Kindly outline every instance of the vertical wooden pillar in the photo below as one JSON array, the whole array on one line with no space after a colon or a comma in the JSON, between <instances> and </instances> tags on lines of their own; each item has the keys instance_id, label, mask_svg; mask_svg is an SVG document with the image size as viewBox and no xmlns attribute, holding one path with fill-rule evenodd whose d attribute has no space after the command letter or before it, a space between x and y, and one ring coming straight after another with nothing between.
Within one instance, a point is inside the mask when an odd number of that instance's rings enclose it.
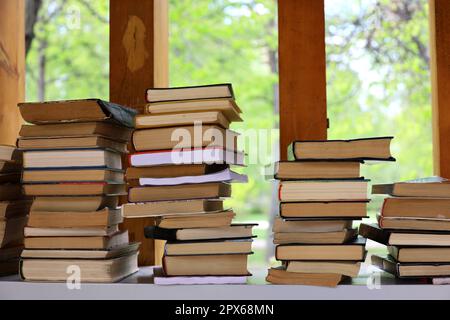
<instances>
[{"instance_id":1,"label":"vertical wooden pillar","mask_svg":"<svg viewBox=\"0 0 450 320\"><path fill-rule=\"evenodd\" d=\"M24 0L1 0L0 3L0 144L10 144L15 145L22 120L16 103L25 101L25 15Z\"/></svg>"},{"instance_id":2,"label":"vertical wooden pillar","mask_svg":"<svg viewBox=\"0 0 450 320\"><path fill-rule=\"evenodd\" d=\"M433 127L433 144L434 170L435 174L446 178L450 178L450 1L446 0L429 0L430 41L431 61L432 95Z\"/></svg>"},{"instance_id":3,"label":"vertical wooden pillar","mask_svg":"<svg viewBox=\"0 0 450 320\"><path fill-rule=\"evenodd\" d=\"M279 74L280 96L280 158L285 161L287 146L294 140L319 140L327 138L326 86L325 20L324 0L278 0L279 48Z\"/></svg>"},{"instance_id":4,"label":"vertical wooden pillar","mask_svg":"<svg viewBox=\"0 0 450 320\"><path fill-rule=\"evenodd\" d=\"M168 87L168 0L110 0L110 101L142 110L146 102L146 89L150 87ZM151 240L144 238L143 230L145 226L153 224L153 220L149 218L138 218L124 220L123 227L129 230L131 240L141 242L141 251L139 261L139 265L148 265L159 264L158 258L161 254L161 245Z\"/></svg>"}]
</instances>

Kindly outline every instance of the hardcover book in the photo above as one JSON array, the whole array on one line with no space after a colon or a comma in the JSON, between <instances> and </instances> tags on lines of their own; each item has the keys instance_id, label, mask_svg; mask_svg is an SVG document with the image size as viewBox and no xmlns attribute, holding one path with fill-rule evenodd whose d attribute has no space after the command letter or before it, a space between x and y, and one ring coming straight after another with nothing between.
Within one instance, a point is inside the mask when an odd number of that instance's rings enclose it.
<instances>
[{"instance_id":1,"label":"hardcover book","mask_svg":"<svg viewBox=\"0 0 450 320\"><path fill-rule=\"evenodd\" d=\"M29 103L19 103L18 105L22 116L26 122L37 124L71 122L101 121L110 120L127 127L134 128L134 118L137 113L134 109L129 108L116 104L98 99L85 99L83 100L74 100L56 101Z\"/></svg>"},{"instance_id":2,"label":"hardcover book","mask_svg":"<svg viewBox=\"0 0 450 320\"><path fill-rule=\"evenodd\" d=\"M291 160L350 160L357 161L370 160L395 161L390 152L390 145L393 137L378 137L376 138L369 138L345 140L299 141L293 142L288 148L288 158Z\"/></svg>"}]
</instances>

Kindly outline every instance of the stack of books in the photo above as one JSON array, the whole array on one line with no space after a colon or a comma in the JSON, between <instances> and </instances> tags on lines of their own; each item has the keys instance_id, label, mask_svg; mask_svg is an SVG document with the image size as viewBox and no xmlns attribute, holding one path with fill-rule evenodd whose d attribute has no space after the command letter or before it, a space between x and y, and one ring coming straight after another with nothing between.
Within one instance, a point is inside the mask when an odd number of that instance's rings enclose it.
<instances>
[{"instance_id":1,"label":"stack of books","mask_svg":"<svg viewBox=\"0 0 450 320\"><path fill-rule=\"evenodd\" d=\"M118 208L119 196L127 194L121 158L127 151L127 144L131 137L135 114L133 110L100 100L83 100L18 104L24 120L34 125L22 125L18 145L23 151L24 170L23 175L23 188L26 195L34 198L25 232L24 250L21 256L21 275L25 280L38 281L66 281L73 271L80 276L79 282L115 282L137 271L138 244L129 244L127 231L119 231L118 225L122 222L121 212ZM73 265L78 269L72 270Z\"/></svg>"},{"instance_id":2,"label":"stack of books","mask_svg":"<svg viewBox=\"0 0 450 320\"><path fill-rule=\"evenodd\" d=\"M388 252L387 256L372 255L372 263L384 270L400 278L424 278L440 284L444 277L450 277L450 181L439 177L427 178L390 184L378 185L373 186L372 193L390 195L384 201L378 220L378 224L362 224L360 228L360 234L372 240L387 246Z\"/></svg>"},{"instance_id":3,"label":"stack of books","mask_svg":"<svg viewBox=\"0 0 450 320\"><path fill-rule=\"evenodd\" d=\"M232 121L241 121L240 110L235 102L232 88L230 84L208 86L160 89L148 89L148 98L147 113L136 117L136 130L133 135L133 143L136 153L130 156L131 167L127 171L127 180L130 185L129 194L129 203L123 207L123 214L125 218L142 217L152 217L156 222L145 229L146 238L166 240L163 257L163 270L155 278L155 283L161 284L188 283L242 283L246 281L247 272L247 257L251 252L252 225L241 225L231 224L235 214L231 209L224 208L223 199L231 196L231 182L247 182L247 177L231 170L230 165L244 165L244 153L237 150L237 133L228 129ZM201 276L213 276L207 278Z\"/></svg>"},{"instance_id":4,"label":"stack of books","mask_svg":"<svg viewBox=\"0 0 450 320\"><path fill-rule=\"evenodd\" d=\"M275 256L277 260L282 261L282 266L270 268L266 281L276 284L295 284L329 286L336 286L345 278L358 276L361 261L366 257L365 239L357 236L357 231L353 226L353 221L367 217L367 187L368 181L361 177L360 166L365 160L393 161L390 151L391 137L378 138L347 140L309 141L298 141L291 144L288 151L290 161L276 163L275 178L279 180L279 198L280 202L279 215L275 220L273 227L276 249Z\"/></svg>"},{"instance_id":5,"label":"stack of books","mask_svg":"<svg viewBox=\"0 0 450 320\"><path fill-rule=\"evenodd\" d=\"M7 145L0 145L0 275L17 274L19 270L19 260L21 252L23 248L23 230L26 224L29 210L31 202L25 199L21 190L20 180L22 167L22 154L16 147Z\"/></svg>"}]
</instances>

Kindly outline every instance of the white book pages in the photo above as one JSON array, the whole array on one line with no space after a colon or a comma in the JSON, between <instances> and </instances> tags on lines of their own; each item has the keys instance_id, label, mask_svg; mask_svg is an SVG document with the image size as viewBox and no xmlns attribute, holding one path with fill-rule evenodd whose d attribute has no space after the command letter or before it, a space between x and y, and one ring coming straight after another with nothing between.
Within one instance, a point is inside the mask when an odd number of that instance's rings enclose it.
<instances>
[{"instance_id":1,"label":"white book pages","mask_svg":"<svg viewBox=\"0 0 450 320\"><path fill-rule=\"evenodd\" d=\"M234 172L229 169L225 169L225 170L210 174L201 175L197 176L185 176L169 178L140 178L139 182L141 186L146 186L150 185L155 186L176 185L185 184L195 184L215 182L235 182L246 183L248 180L247 176L245 175Z\"/></svg>"},{"instance_id":2,"label":"white book pages","mask_svg":"<svg viewBox=\"0 0 450 320\"><path fill-rule=\"evenodd\" d=\"M244 165L244 152L237 152L226 150L219 148L204 148L202 149L190 149L171 150L156 152L150 152L138 153L130 156L130 161L132 166L138 167L158 165L183 164L221 164L240 165Z\"/></svg>"}]
</instances>

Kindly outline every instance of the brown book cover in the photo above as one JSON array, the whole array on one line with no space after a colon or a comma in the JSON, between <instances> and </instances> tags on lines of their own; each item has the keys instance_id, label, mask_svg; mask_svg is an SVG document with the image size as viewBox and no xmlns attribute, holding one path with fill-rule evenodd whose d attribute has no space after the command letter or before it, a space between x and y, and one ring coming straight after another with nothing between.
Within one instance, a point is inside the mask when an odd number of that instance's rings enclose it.
<instances>
[{"instance_id":1,"label":"brown book cover","mask_svg":"<svg viewBox=\"0 0 450 320\"><path fill-rule=\"evenodd\" d=\"M204 99L225 98L234 99L234 94L231 82L223 84L216 84L196 86L177 87L165 88L151 88L147 89L147 101L151 103L167 101L197 100Z\"/></svg>"},{"instance_id":2,"label":"brown book cover","mask_svg":"<svg viewBox=\"0 0 450 320\"><path fill-rule=\"evenodd\" d=\"M304 273L290 272L286 271L284 267L280 267L276 268L272 268L268 270L268 275L265 280L273 284L288 285L302 285L313 286L336 287L345 277L339 274L309 273Z\"/></svg>"},{"instance_id":3,"label":"brown book cover","mask_svg":"<svg viewBox=\"0 0 450 320\"><path fill-rule=\"evenodd\" d=\"M393 137L377 137L373 138L368 138L344 140L324 140L314 141L308 140L294 141L288 148L288 156L289 160L343 160L362 161L366 160L389 161L395 161L390 152L390 145Z\"/></svg>"},{"instance_id":4,"label":"brown book cover","mask_svg":"<svg viewBox=\"0 0 450 320\"><path fill-rule=\"evenodd\" d=\"M69 138L61 137L37 138L18 138L18 147L25 150L31 150L36 149L40 150L53 149L89 149L96 148L112 150L117 152L124 153L128 153L127 143L122 141L116 141L109 138L98 135L89 135L85 136L74 136Z\"/></svg>"},{"instance_id":5,"label":"brown book cover","mask_svg":"<svg viewBox=\"0 0 450 320\"><path fill-rule=\"evenodd\" d=\"M85 196L98 195L126 195L126 184L110 184L102 182L84 182L75 183L65 182L63 183L35 184L24 184L23 186L25 194L29 196L80 196L87 195Z\"/></svg>"},{"instance_id":6,"label":"brown book cover","mask_svg":"<svg viewBox=\"0 0 450 320\"><path fill-rule=\"evenodd\" d=\"M413 197L450 198L450 180L440 177L428 177L426 178L416 179L403 182L398 182L390 184L378 184L372 186L372 194L386 194L399 197Z\"/></svg>"},{"instance_id":7,"label":"brown book cover","mask_svg":"<svg viewBox=\"0 0 450 320\"><path fill-rule=\"evenodd\" d=\"M226 183L205 183L203 184L182 185L168 186L156 186L134 187L129 189L129 202L146 202L151 201L174 200L203 199L230 197L231 195L231 185Z\"/></svg>"},{"instance_id":8,"label":"brown book cover","mask_svg":"<svg viewBox=\"0 0 450 320\"><path fill-rule=\"evenodd\" d=\"M27 227L44 228L71 228L106 227L119 224L123 221L120 209L113 210L106 208L98 211L88 212L75 212L65 211L61 212L43 211L30 211Z\"/></svg>"},{"instance_id":9,"label":"brown book cover","mask_svg":"<svg viewBox=\"0 0 450 320\"><path fill-rule=\"evenodd\" d=\"M81 100L68 100L58 101L38 102L20 103L18 104L21 114L25 121L34 124L70 122L102 121L107 120L113 121L123 126L134 128L134 118L138 111L133 109L113 103L97 99L83 99Z\"/></svg>"},{"instance_id":10,"label":"brown book cover","mask_svg":"<svg viewBox=\"0 0 450 320\"><path fill-rule=\"evenodd\" d=\"M65 138L94 135L99 135L117 141L127 142L130 141L133 131L131 128L120 126L113 123L103 122L84 122L80 123L62 123L39 125L23 125L19 133L20 137L31 138Z\"/></svg>"}]
</instances>

